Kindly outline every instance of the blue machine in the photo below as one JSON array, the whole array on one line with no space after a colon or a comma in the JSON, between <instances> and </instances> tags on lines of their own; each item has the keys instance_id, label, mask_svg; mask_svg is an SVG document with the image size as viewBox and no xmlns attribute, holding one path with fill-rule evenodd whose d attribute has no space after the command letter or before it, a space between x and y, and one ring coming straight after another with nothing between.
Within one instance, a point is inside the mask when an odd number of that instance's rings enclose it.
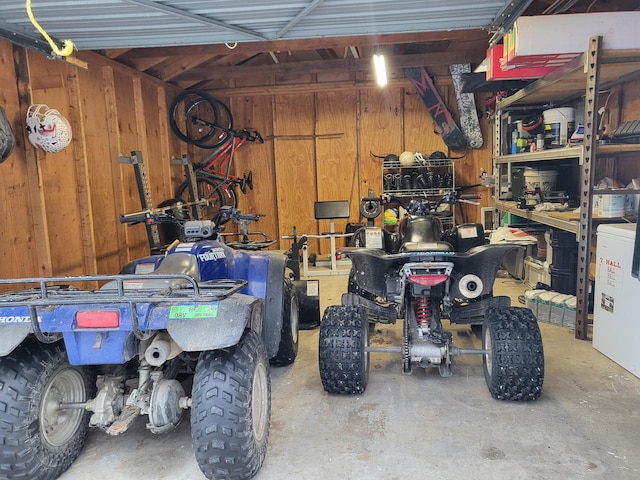
<instances>
[{"instance_id":1,"label":"blue machine","mask_svg":"<svg viewBox=\"0 0 640 480\"><path fill-rule=\"evenodd\" d=\"M215 221L186 221L152 210L122 216L122 222L179 222L184 228L185 241L172 245L165 254L142 258L126 265L120 275L108 275L0 280L0 285L33 286L0 295L0 384L0 402L8 407L0 412L0 422L13 426L4 435L5 450L17 449L12 471L33 479L54 478L66 470L80 452L89 426L97 426L114 436L125 431L138 415L148 415L147 429L160 434L176 428L185 410L191 408L192 437L197 460L206 477L215 476L221 459L235 458L229 478L247 478L257 472L266 454L271 400L269 367L293 364L298 351L299 301L305 302L303 291L295 288L284 252L234 250L224 243L219 234L225 221L257 219L256 215L244 215L238 209L223 208ZM101 287L90 290L80 288L97 282ZM23 377L16 376L15 371L25 372ZM38 429L31 428L35 418Z\"/></svg>"}]
</instances>

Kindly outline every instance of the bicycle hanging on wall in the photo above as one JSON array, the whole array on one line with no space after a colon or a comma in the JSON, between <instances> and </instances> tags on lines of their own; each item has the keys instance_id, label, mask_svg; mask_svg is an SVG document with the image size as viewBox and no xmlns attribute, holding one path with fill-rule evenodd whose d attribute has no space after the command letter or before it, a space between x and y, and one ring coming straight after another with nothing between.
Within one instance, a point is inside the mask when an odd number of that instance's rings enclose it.
<instances>
[{"instance_id":1,"label":"bicycle hanging on wall","mask_svg":"<svg viewBox=\"0 0 640 480\"><path fill-rule=\"evenodd\" d=\"M209 201L209 206L201 210L201 217L208 219L213 218L222 206L238 207L236 187L244 194L247 188L253 189L252 172L239 177L232 173L233 159L235 151L248 141L264 143L262 137L255 129L233 129L233 116L225 104L203 91L191 89L181 92L173 101L170 107L170 127L181 140L201 148L214 149L205 160L194 165L196 184L196 197ZM176 197L186 202L196 200L189 198L188 182L186 180L176 189Z\"/></svg>"}]
</instances>

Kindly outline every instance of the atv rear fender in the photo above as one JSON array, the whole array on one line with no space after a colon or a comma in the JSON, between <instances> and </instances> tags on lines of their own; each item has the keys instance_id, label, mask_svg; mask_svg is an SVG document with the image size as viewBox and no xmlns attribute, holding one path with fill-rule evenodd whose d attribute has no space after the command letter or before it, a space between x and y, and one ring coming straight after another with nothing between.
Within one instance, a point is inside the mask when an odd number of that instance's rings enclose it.
<instances>
[{"instance_id":1,"label":"atv rear fender","mask_svg":"<svg viewBox=\"0 0 640 480\"><path fill-rule=\"evenodd\" d=\"M228 347L237 343L246 329L250 328L259 333L262 329L262 299L239 293L248 283L243 280L223 280L197 283L185 274L149 274L145 275L125 275L43 278L0 280L1 284L40 284L37 288L0 294L0 355L10 354L31 332L40 342L50 343L63 338L71 364L122 364L138 354L139 340L146 332L167 330L179 347L186 351L200 351ZM106 312L117 313L117 321L113 324L80 324L78 312ZM87 281L108 282L102 289L92 291L73 288L72 284ZM158 287L160 282L166 282L166 288L144 289L145 281ZM63 281L67 286L56 286Z\"/></svg>"},{"instance_id":2,"label":"atv rear fender","mask_svg":"<svg viewBox=\"0 0 640 480\"><path fill-rule=\"evenodd\" d=\"M474 247L464 253L452 252L409 252L394 254L388 254L380 250L361 248L344 248L339 250L351 259L354 271L353 277L358 287L379 297L386 298L397 289L398 270L407 262L426 262L445 261L455 263L451 276L450 294L452 298L463 297L459 287L460 280L466 275L472 274L478 277L482 283L482 290L480 296L491 294L497 271L501 264L504 255L510 250L523 247L513 244L503 245L485 245Z\"/></svg>"},{"instance_id":3,"label":"atv rear fender","mask_svg":"<svg viewBox=\"0 0 640 480\"><path fill-rule=\"evenodd\" d=\"M260 252L236 251L234 255L233 274L234 278L242 278L247 280L248 284L242 293L264 299L263 310L262 336L267 352L268 357L272 358L278 352L281 336L284 303L283 299L285 278L287 274L286 269L287 258L285 253L264 251Z\"/></svg>"}]
</instances>

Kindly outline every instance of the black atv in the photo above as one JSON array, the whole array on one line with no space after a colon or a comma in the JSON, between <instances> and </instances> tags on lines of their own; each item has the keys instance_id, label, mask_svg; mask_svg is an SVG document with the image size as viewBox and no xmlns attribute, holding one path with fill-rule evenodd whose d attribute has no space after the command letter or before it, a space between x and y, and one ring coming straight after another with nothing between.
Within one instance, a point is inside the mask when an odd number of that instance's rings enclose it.
<instances>
[{"instance_id":1,"label":"black atv","mask_svg":"<svg viewBox=\"0 0 640 480\"><path fill-rule=\"evenodd\" d=\"M365 391L368 380L370 352L401 353L403 373L411 373L413 367L438 367L441 376L450 376L452 357L463 354L482 354L486 382L492 396L497 399L512 400L536 400L541 393L544 374L543 344L537 320L530 309L511 307L509 297L493 295L493 284L504 255L518 245L486 245L482 226L478 224L462 224L444 232L439 213L441 205L469 201L478 195L463 195L456 189L435 202L424 200L412 200L407 204L405 199L387 197L363 199L363 202L400 205L408 213L400 220L397 233L371 226L361 228L352 236L351 246L341 250L352 262L347 293L342 295L341 305L329 306L325 311L320 327L319 350L319 368L323 387L328 393L360 394ZM442 319L458 324L469 324L474 329L482 329L482 349L463 349L452 345L452 334L443 329ZM402 346L370 348L369 337L376 323L395 324L398 318L404 319Z\"/></svg>"}]
</instances>

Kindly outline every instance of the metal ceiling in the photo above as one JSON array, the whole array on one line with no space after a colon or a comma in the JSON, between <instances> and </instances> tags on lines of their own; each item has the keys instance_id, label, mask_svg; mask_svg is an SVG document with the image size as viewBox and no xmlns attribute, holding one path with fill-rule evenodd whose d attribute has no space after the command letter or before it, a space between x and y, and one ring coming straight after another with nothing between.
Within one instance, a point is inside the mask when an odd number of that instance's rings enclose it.
<instances>
[{"instance_id":1,"label":"metal ceiling","mask_svg":"<svg viewBox=\"0 0 640 480\"><path fill-rule=\"evenodd\" d=\"M35 18L50 35L58 39L71 39L79 50L91 50L189 45L206 45L227 43L357 36L488 28L517 4L527 4L531 1L500 0L235 0L32 0L32 8ZM24 0L1 0L0 5L0 30L15 35L25 35L38 38L39 34L29 20Z\"/></svg>"}]
</instances>

